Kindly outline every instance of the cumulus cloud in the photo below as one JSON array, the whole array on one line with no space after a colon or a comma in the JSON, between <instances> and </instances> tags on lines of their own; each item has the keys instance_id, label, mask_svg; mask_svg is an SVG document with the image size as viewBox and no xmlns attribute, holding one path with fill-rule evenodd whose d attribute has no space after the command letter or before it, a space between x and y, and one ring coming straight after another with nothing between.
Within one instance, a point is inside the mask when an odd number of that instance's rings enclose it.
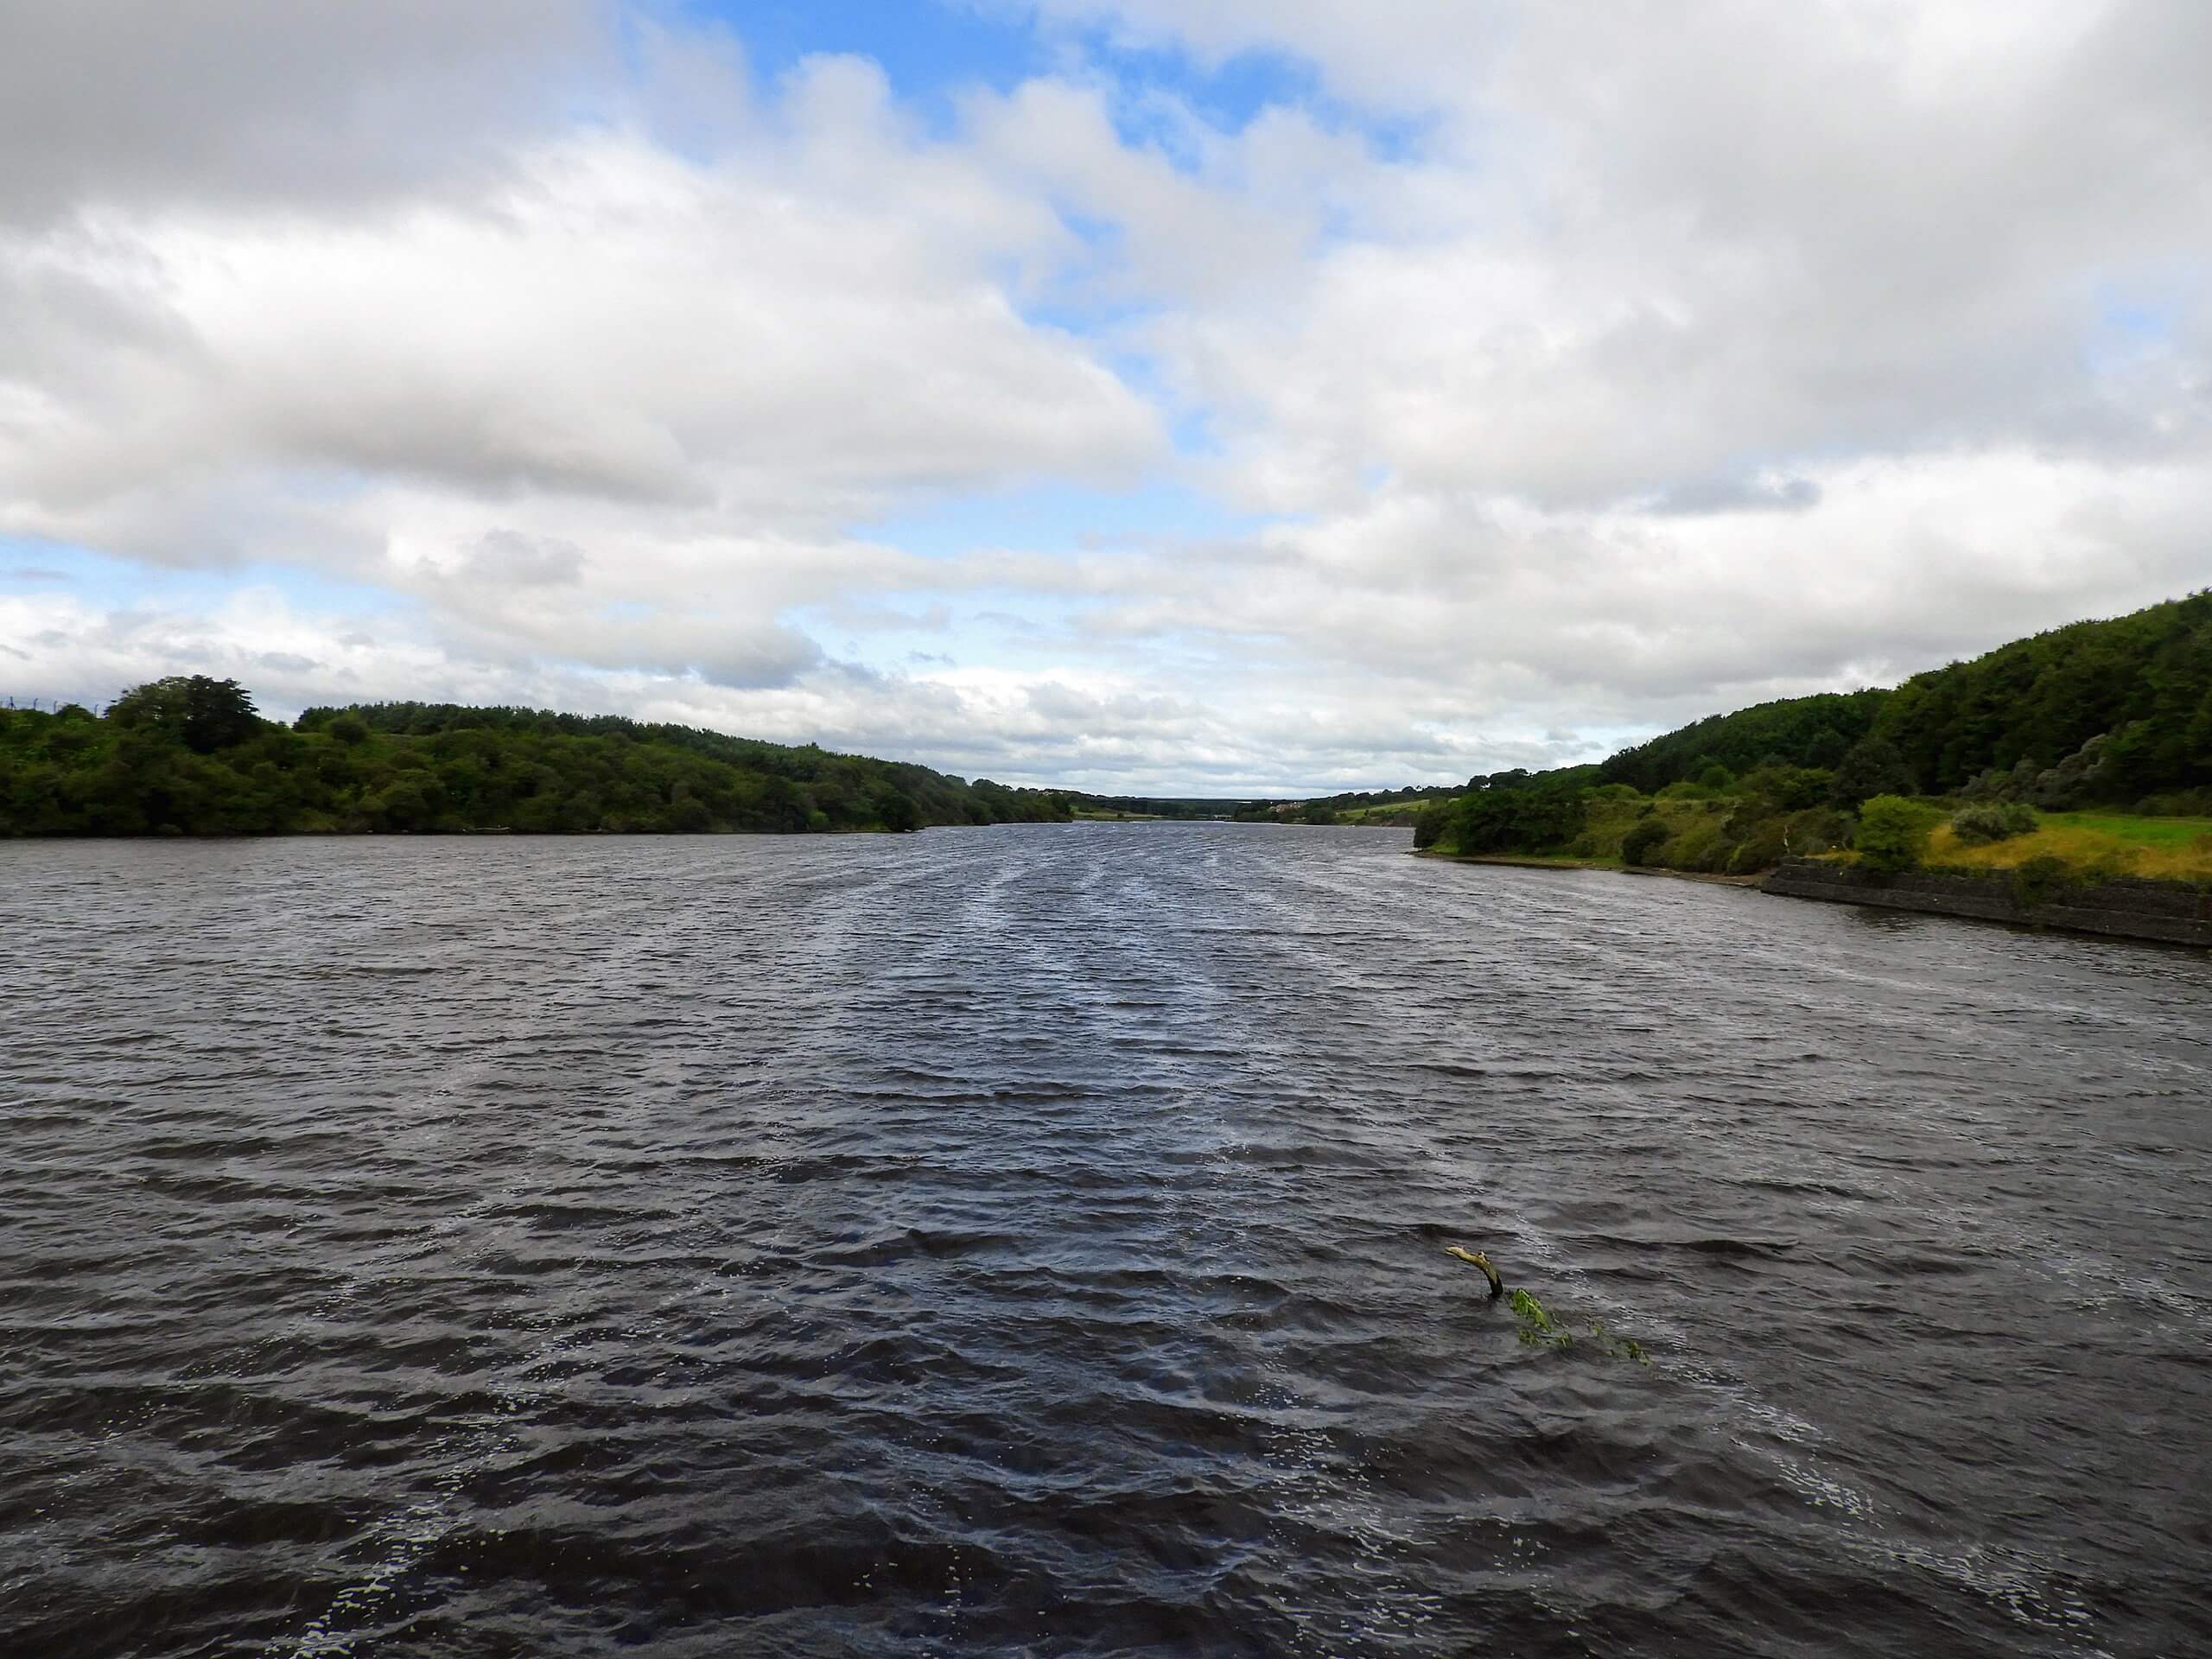
<instances>
[{"instance_id":1,"label":"cumulus cloud","mask_svg":"<svg viewBox=\"0 0 2212 1659\"><path fill-rule=\"evenodd\" d=\"M219 665L280 709L359 696L444 696L604 708L916 758L1010 779L1222 791L1426 779L1591 757L1625 738L1759 697L1885 679L2082 614L2107 613L2201 585L2212 448L2212 12L2187 0L1830 0L1790 9L1446 0L989 0L1057 41L1056 71L1014 86L958 85L926 115L864 57L819 56L763 79L737 35L618 1L1 4L0 197L0 526L21 566L0 575L0 639L26 692L107 694L133 676ZM232 574L226 603L116 601L56 581L44 546ZM1081 522L1006 538L993 504L1040 488L1110 506L1127 490L1192 504L1127 533ZM1249 116L1225 122L1185 90L1225 64L1291 64ZM310 572L376 596L374 615L313 613L263 586L271 570Z\"/></svg>"}]
</instances>

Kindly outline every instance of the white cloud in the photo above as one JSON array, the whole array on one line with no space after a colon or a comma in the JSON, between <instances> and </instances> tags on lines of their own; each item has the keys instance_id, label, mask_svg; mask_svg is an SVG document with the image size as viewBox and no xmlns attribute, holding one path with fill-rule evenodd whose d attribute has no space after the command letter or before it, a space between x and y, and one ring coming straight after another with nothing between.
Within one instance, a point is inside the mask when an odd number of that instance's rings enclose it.
<instances>
[{"instance_id":1,"label":"white cloud","mask_svg":"<svg viewBox=\"0 0 2212 1659\"><path fill-rule=\"evenodd\" d=\"M601 3L368 7L259 0L0 4L0 35L35 48L0 62L0 531L34 543L14 564L45 569L44 540L176 567L305 569L389 594L379 620L312 616L252 588L203 613L0 588L0 661L47 694L219 664L281 707L358 696L448 696L604 708L918 758L1012 779L1232 789L1402 781L1589 756L1622 736L1762 697L1890 677L2082 614L2107 613L2202 584L2212 434L2212 11L2187 0L1821 0L1800 7L1287 0L1047 0L1020 13L1206 65L1272 52L1309 67L1235 131L1071 34L1058 74L953 99L950 125L926 124L862 59L817 58L761 86L738 38ZM1115 491L1136 483L1211 499L1204 525L924 555L866 524L961 516L999 490Z\"/></svg>"}]
</instances>

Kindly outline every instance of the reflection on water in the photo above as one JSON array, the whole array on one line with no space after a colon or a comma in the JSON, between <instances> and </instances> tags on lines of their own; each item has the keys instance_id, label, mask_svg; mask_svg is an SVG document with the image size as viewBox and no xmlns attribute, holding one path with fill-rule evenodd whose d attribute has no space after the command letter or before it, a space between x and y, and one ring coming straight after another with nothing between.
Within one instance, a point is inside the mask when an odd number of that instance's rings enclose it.
<instances>
[{"instance_id":1,"label":"reflection on water","mask_svg":"<svg viewBox=\"0 0 2212 1659\"><path fill-rule=\"evenodd\" d=\"M334 842L0 846L0 1649L49 1655L1065 1654L2181 1653L2210 1643L2212 965L2192 953L1852 911L1653 880L1426 864L1394 832L1084 824L830 840ZM1447 1243L1478 1243L1555 1311L1641 1340L1651 1365L1526 1347Z\"/></svg>"}]
</instances>

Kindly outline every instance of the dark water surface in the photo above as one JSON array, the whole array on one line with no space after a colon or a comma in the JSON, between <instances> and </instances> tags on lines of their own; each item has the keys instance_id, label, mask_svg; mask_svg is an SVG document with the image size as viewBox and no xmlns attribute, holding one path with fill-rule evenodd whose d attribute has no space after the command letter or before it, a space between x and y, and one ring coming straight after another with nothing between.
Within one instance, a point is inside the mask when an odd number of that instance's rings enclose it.
<instances>
[{"instance_id":1,"label":"dark water surface","mask_svg":"<svg viewBox=\"0 0 2212 1659\"><path fill-rule=\"evenodd\" d=\"M0 1652L12 1656L1205 1654L2182 1654L2212 1652L2212 967L2201 954L1812 905L1658 880L1434 865L1405 857L1403 833L1100 824L821 840L493 840L0 846ZM1446 1243L1481 1244L1554 1311L1642 1340L1651 1364L1527 1347Z\"/></svg>"}]
</instances>

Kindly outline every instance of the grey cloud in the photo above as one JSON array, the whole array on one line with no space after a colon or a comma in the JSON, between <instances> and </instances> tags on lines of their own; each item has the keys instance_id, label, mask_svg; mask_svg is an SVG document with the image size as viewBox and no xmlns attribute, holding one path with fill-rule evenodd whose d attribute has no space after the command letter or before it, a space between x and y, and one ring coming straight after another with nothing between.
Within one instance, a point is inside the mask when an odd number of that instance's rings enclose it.
<instances>
[{"instance_id":1,"label":"grey cloud","mask_svg":"<svg viewBox=\"0 0 2212 1659\"><path fill-rule=\"evenodd\" d=\"M601 10L593 0L381 0L360 5L347 0L0 0L0 217L62 215L86 207L149 200L268 199L310 205L379 194L499 170L505 140L556 117L613 58Z\"/></svg>"},{"instance_id":2,"label":"grey cloud","mask_svg":"<svg viewBox=\"0 0 2212 1659\"><path fill-rule=\"evenodd\" d=\"M1737 512L1801 512L1816 506L1821 499L1821 486L1809 478L1796 477L1775 480L1721 477L1687 481L1665 492L1646 509L1662 515L1695 515Z\"/></svg>"},{"instance_id":3,"label":"grey cloud","mask_svg":"<svg viewBox=\"0 0 2212 1659\"><path fill-rule=\"evenodd\" d=\"M717 652L684 664L711 685L741 690L785 686L823 661L823 652L817 644L791 629L763 629L728 639Z\"/></svg>"},{"instance_id":4,"label":"grey cloud","mask_svg":"<svg viewBox=\"0 0 2212 1659\"><path fill-rule=\"evenodd\" d=\"M486 532L467 551L454 573L458 580L488 583L496 588L560 587L575 584L582 576L584 562L583 550L575 543L556 538L531 537L512 530L501 529Z\"/></svg>"}]
</instances>

